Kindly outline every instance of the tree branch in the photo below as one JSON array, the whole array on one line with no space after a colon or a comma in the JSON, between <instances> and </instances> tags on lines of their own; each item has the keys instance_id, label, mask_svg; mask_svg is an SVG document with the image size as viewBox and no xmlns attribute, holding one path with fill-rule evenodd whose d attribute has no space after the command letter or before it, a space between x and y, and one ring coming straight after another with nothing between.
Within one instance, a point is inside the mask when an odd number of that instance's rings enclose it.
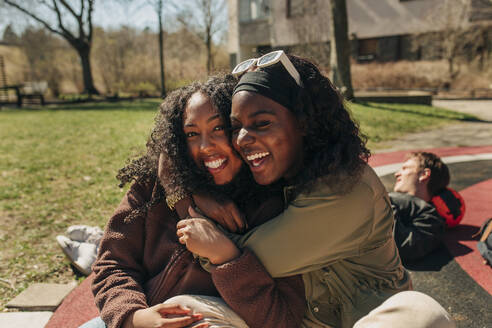
<instances>
[{"instance_id":1,"label":"tree branch","mask_svg":"<svg viewBox=\"0 0 492 328\"><path fill-rule=\"evenodd\" d=\"M87 16L88 28L89 28L88 35L88 42L90 43L92 41L93 31L92 14L94 10L94 0L89 0L88 12Z\"/></svg>"},{"instance_id":2,"label":"tree branch","mask_svg":"<svg viewBox=\"0 0 492 328\"><path fill-rule=\"evenodd\" d=\"M62 35L71 43L75 42L77 40L76 39L71 32L64 27L62 20L62 16L57 3L56 0L53 0L53 5L57 16L58 24L59 27L62 31Z\"/></svg>"},{"instance_id":3,"label":"tree branch","mask_svg":"<svg viewBox=\"0 0 492 328\"><path fill-rule=\"evenodd\" d=\"M44 0L40 0L40 3L44 5L49 8L49 9L53 11L55 10L53 6L51 6L48 2Z\"/></svg>"},{"instance_id":4,"label":"tree branch","mask_svg":"<svg viewBox=\"0 0 492 328\"><path fill-rule=\"evenodd\" d=\"M80 12L80 16L82 20L83 19L83 15L85 8L85 1L83 0L81 0Z\"/></svg>"},{"instance_id":5,"label":"tree branch","mask_svg":"<svg viewBox=\"0 0 492 328\"><path fill-rule=\"evenodd\" d=\"M15 3L9 0L4 0L6 4L7 4L17 9L32 18L36 21L41 24L50 31L63 37L65 37L65 35L61 32L57 30L50 26L47 22L35 15L30 12L26 9Z\"/></svg>"},{"instance_id":6,"label":"tree branch","mask_svg":"<svg viewBox=\"0 0 492 328\"><path fill-rule=\"evenodd\" d=\"M83 13L77 14L73 8L64 0L59 0L62 5L69 11L76 20L78 24L79 34L79 39L84 39L85 37L85 30L84 32L83 26L84 26L82 17ZM84 1L85 0L81 0L82 5Z\"/></svg>"},{"instance_id":7,"label":"tree branch","mask_svg":"<svg viewBox=\"0 0 492 328\"><path fill-rule=\"evenodd\" d=\"M79 21L79 24L81 19L82 13L79 16L72 7L64 0L59 0L62 5ZM81 0L82 4L84 1L85 0Z\"/></svg>"}]
</instances>

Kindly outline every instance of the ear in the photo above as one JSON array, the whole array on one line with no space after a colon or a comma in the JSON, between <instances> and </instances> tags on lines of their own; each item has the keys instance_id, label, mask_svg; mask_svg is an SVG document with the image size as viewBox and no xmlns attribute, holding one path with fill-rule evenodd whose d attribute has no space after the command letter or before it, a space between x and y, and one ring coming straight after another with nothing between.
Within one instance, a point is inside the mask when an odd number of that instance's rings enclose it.
<instances>
[{"instance_id":1,"label":"ear","mask_svg":"<svg viewBox=\"0 0 492 328\"><path fill-rule=\"evenodd\" d=\"M430 180L431 174L431 170L428 168L424 168L421 172L419 176L419 182L424 183L428 182Z\"/></svg>"}]
</instances>

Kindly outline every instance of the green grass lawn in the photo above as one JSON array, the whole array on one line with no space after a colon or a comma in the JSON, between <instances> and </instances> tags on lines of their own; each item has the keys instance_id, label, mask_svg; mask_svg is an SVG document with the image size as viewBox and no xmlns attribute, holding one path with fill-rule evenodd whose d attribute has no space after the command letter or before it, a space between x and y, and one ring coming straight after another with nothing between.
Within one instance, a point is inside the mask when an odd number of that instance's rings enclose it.
<instances>
[{"instance_id":1,"label":"green grass lawn","mask_svg":"<svg viewBox=\"0 0 492 328\"><path fill-rule=\"evenodd\" d=\"M74 279L74 275L55 240L55 235L62 234L69 225L82 224L103 226L126 191L120 188L115 177L117 170L123 166L128 158L143 152L159 100L56 106L40 109L0 109L0 290L1 298L0 309L4 308L5 303L33 282L66 282ZM427 106L383 104L351 104L353 115L360 123L363 132L368 135L370 148L378 147L378 143L411 132L458 120L471 119L475 117Z\"/></svg>"}]
</instances>

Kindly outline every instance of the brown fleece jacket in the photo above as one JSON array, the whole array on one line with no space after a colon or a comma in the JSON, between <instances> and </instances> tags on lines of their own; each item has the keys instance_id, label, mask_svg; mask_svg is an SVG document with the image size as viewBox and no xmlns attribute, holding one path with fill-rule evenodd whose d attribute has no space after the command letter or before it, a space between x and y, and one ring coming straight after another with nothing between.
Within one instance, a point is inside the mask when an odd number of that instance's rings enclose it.
<instances>
[{"instance_id":1,"label":"brown fleece jacket","mask_svg":"<svg viewBox=\"0 0 492 328\"><path fill-rule=\"evenodd\" d=\"M216 267L209 275L193 260L191 255L178 241L176 234L176 225L179 220L175 212L170 211L166 204L162 202L151 209L145 217L126 220L130 212L150 200L155 188L154 184L145 185L134 183L107 224L100 246L98 258L93 266L95 277L92 287L96 303L102 318L109 328L121 327L127 316L133 312L164 301L172 296L183 294L220 295L233 310L243 318L250 327L300 327L306 306L302 276L273 279L251 251L244 250L242 255L232 261ZM283 207L280 197L267 200L247 214L250 227L260 224L278 214Z\"/></svg>"}]
</instances>

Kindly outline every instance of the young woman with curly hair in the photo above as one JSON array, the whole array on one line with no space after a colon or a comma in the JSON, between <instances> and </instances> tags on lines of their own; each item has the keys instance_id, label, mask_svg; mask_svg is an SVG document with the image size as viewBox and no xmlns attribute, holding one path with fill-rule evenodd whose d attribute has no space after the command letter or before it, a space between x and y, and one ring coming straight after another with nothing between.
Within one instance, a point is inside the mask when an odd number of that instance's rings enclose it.
<instances>
[{"instance_id":1,"label":"young woman with curly hair","mask_svg":"<svg viewBox=\"0 0 492 328\"><path fill-rule=\"evenodd\" d=\"M278 186L262 187L256 184L244 163L232 147L230 140L229 118L233 88L236 82L231 76L211 78L207 83L195 83L171 93L162 103L147 145L147 152L120 170L118 177L123 184L133 181L132 186L107 224L97 259L93 267L94 277L92 288L101 317L85 324L84 327L187 327L193 323L197 328L221 326L209 316L202 323L203 313L196 309L192 312L188 308L190 304L176 304L183 298L172 298L177 295L190 294L200 295L198 299L223 310L229 319L234 318L236 327L254 327L275 326L280 321L283 327L297 327L301 322L305 306L302 276L295 276L273 279L252 254L243 256L243 261L217 269L211 274L205 271L178 240L176 225L179 220L180 207L186 211L192 199L173 186L185 186L194 192L194 199L208 203L203 207L209 209L212 201L208 195L228 195L219 199L220 203L235 214L221 222L226 226L230 223L239 222L231 230L258 225L280 213L284 206ZM212 296L224 295L232 311L227 308L220 299ZM255 282L251 288L241 290L242 285ZM268 293L263 293L263 286L272 286ZM244 213L244 219L238 219L238 213ZM223 238L222 243L231 243L229 239Z\"/></svg>"},{"instance_id":2,"label":"young woman with curly hair","mask_svg":"<svg viewBox=\"0 0 492 328\"><path fill-rule=\"evenodd\" d=\"M399 326L430 327L439 322L444 328L453 326L446 312L433 300L422 294L414 292L401 292L411 289L410 276L402 265L392 234L393 218L388 194L375 173L367 164L369 153L364 139L345 106L342 98L331 83L314 64L305 59L274 52L257 59L242 63L232 73L243 73L234 91L231 116L233 144L249 167L256 182L262 186L284 181L285 210L278 216L242 235L228 234L217 229L197 212L189 211L194 217L178 222L178 234L182 243L192 252L202 257L202 265L212 272L238 262L253 253L273 278L302 275L307 305L302 327L369 327L376 322L377 327L394 327ZM223 243L226 236L236 243ZM415 306L411 301L418 301L426 306ZM255 285L251 280L245 289ZM222 296L229 303L227 294ZM264 293L270 293L265 286Z\"/></svg>"}]
</instances>

